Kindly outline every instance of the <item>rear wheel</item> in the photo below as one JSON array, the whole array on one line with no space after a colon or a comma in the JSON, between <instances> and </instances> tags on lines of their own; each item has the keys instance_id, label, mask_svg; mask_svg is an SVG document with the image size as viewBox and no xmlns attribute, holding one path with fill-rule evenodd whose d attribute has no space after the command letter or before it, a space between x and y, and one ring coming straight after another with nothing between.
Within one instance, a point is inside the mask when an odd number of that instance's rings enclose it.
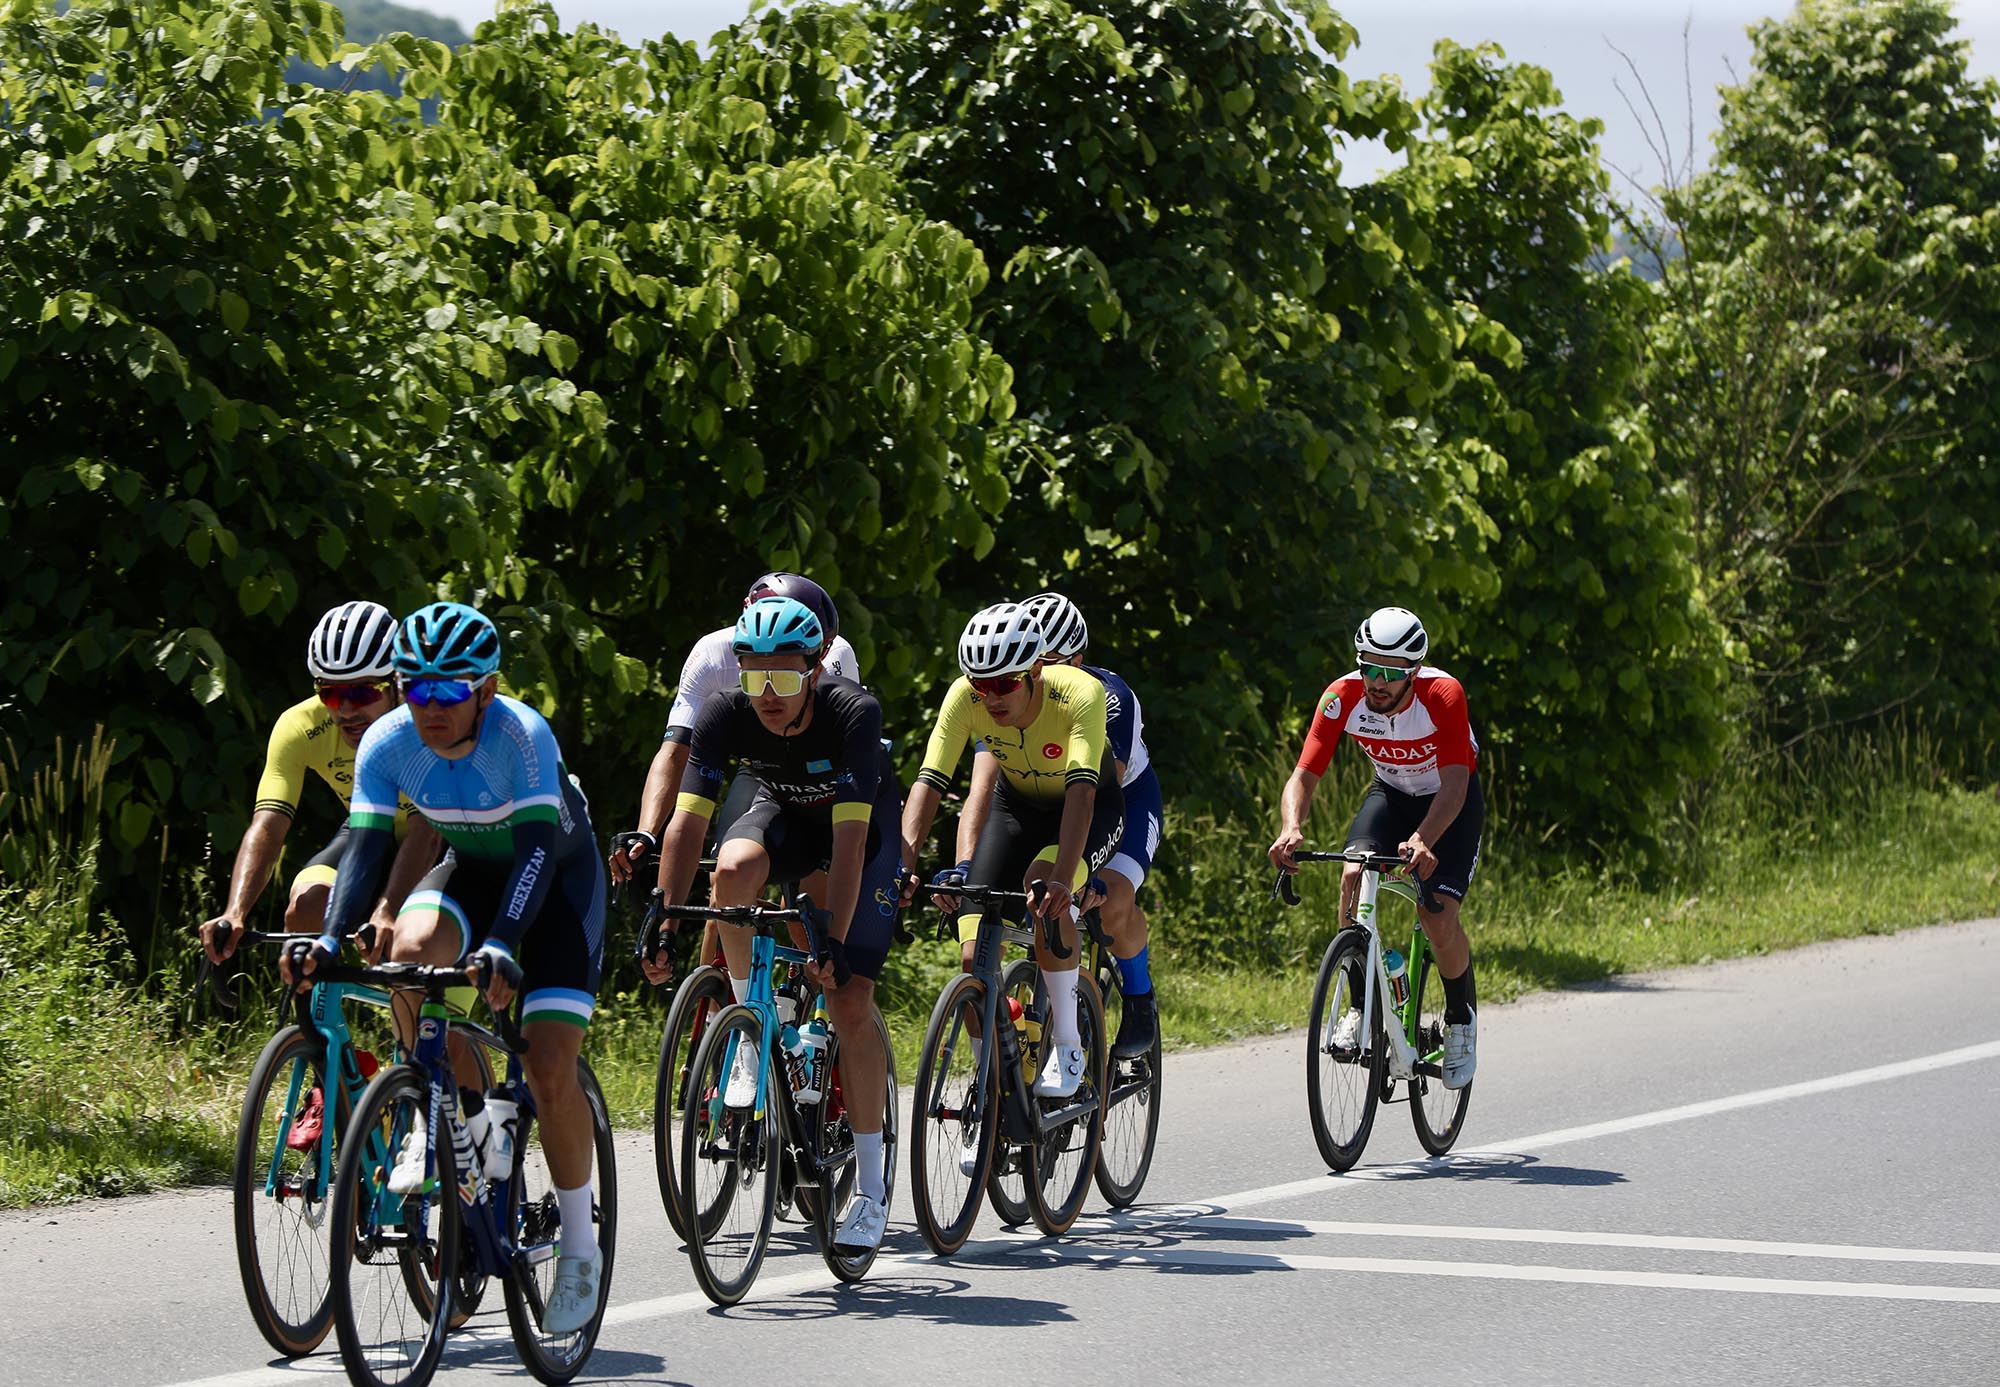
<instances>
[{"instance_id":1,"label":"rear wheel","mask_svg":"<svg viewBox=\"0 0 2000 1387\"><path fill-rule=\"evenodd\" d=\"M875 1261L879 1248L844 1254L833 1245L842 1214L857 1182L857 1170L852 1159L841 1167L825 1197L816 1194L810 1202L802 1197L800 1203L812 1208L816 1236L827 1265L837 1278L847 1283L862 1279ZM887 1089L881 1121L885 1211L893 1206L899 1131L899 1106L894 1054L887 1028L878 1011L872 1017L887 1064ZM820 1123L817 1150L821 1153L852 1147L853 1135L840 1081L838 1034L833 1037L829 1070L833 1077L823 1101L812 1105L806 1119Z\"/></svg>"},{"instance_id":2,"label":"rear wheel","mask_svg":"<svg viewBox=\"0 0 2000 1387\"><path fill-rule=\"evenodd\" d=\"M1455 1090L1444 1087L1442 1076L1445 998L1442 978L1428 947L1421 950L1412 990L1418 1012L1415 1074L1410 1083L1412 1120L1419 1142L1430 1155L1445 1155L1459 1138L1469 1105L1471 1084Z\"/></svg>"},{"instance_id":3,"label":"rear wheel","mask_svg":"<svg viewBox=\"0 0 2000 1387\"><path fill-rule=\"evenodd\" d=\"M343 1086L327 1081L324 1038L289 1025L272 1036L252 1068L239 1120L233 1179L233 1220L240 1275L253 1320L268 1343L286 1358L308 1354L323 1341L332 1321L327 1222L337 1152L333 1145L335 1111L346 1107Z\"/></svg>"},{"instance_id":4,"label":"rear wheel","mask_svg":"<svg viewBox=\"0 0 2000 1387\"><path fill-rule=\"evenodd\" d=\"M580 1371L593 1349L608 1303L616 1249L617 1199L615 1158L606 1102L589 1064L578 1058L578 1080L589 1109L593 1130L592 1217L603 1260L596 1313L584 1327L567 1334L549 1334L541 1328L548 1300L554 1289L561 1232L555 1185L538 1141L534 1141L532 1107L523 1101L514 1172L507 1191L515 1272L503 1282L509 1325L524 1364L539 1381L551 1384L566 1383Z\"/></svg>"},{"instance_id":5,"label":"rear wheel","mask_svg":"<svg viewBox=\"0 0 2000 1387\"><path fill-rule=\"evenodd\" d=\"M697 1048L711 1019L732 1001L728 975L720 968L705 966L691 972L675 992L664 1023L656 1071L654 1102L654 1148L656 1176L662 1203L676 1234L685 1242L689 1237L686 1212L679 1187L680 1124L688 1109L690 1073Z\"/></svg>"},{"instance_id":6,"label":"rear wheel","mask_svg":"<svg viewBox=\"0 0 2000 1387\"><path fill-rule=\"evenodd\" d=\"M981 1193L992 1168L997 1110L991 1047L979 1043L973 1033L981 1027L986 988L982 979L962 974L947 981L928 1024L915 1079L911 1171L916 1222L925 1242L937 1256L949 1255L962 1246L976 1220Z\"/></svg>"},{"instance_id":7,"label":"rear wheel","mask_svg":"<svg viewBox=\"0 0 2000 1387\"><path fill-rule=\"evenodd\" d=\"M1159 1128L1163 1048L1158 1026L1148 1053L1125 1061L1107 1055L1107 1089L1101 1153L1095 1171L1098 1191L1112 1208L1126 1208L1138 1198L1149 1172ZM1107 955L1096 976L1104 1006L1106 1035L1116 1036L1123 1005L1116 968Z\"/></svg>"},{"instance_id":8,"label":"rear wheel","mask_svg":"<svg viewBox=\"0 0 2000 1387\"><path fill-rule=\"evenodd\" d=\"M730 1305L740 1300L754 1282L766 1252L773 1222L780 1152L774 1104L787 1100L775 1091L776 1075L765 1075L765 1111L727 1107L724 1100L737 1046L760 1048L763 1028L757 1011L737 1005L715 1017L697 1051L689 1093L688 1118L681 1130L681 1186L690 1210L704 1210L687 1241L692 1266L703 1291L717 1304Z\"/></svg>"},{"instance_id":9,"label":"rear wheel","mask_svg":"<svg viewBox=\"0 0 2000 1387\"><path fill-rule=\"evenodd\" d=\"M392 1194L387 1183L403 1142L427 1116L431 1096L427 1082L414 1066L399 1065L384 1069L362 1094L343 1139L330 1216L335 1235L331 1282L333 1313L342 1359L351 1381L364 1387L421 1387L434 1376L447 1329L451 1295L412 1296L412 1281L436 1286L441 1269L457 1268L461 1233L453 1152L449 1140L433 1140L430 1176L423 1189L407 1195Z\"/></svg>"},{"instance_id":10,"label":"rear wheel","mask_svg":"<svg viewBox=\"0 0 2000 1387\"><path fill-rule=\"evenodd\" d=\"M1042 1023L1036 1001L1039 972L1033 958L1021 958L1008 965L1003 974L1003 1005L1011 1018L1017 1005L1020 1009L1020 1020L1016 1023L1024 1080L1031 1089L1041 1062ZM1027 1194L1026 1150L997 1137L992 1168L986 1191L989 1204L1002 1223L1011 1227L1027 1223L1033 1217Z\"/></svg>"},{"instance_id":11,"label":"rear wheel","mask_svg":"<svg viewBox=\"0 0 2000 1387\"><path fill-rule=\"evenodd\" d=\"M1308 1107L1313 1133L1323 1160L1335 1171L1346 1171L1358 1161L1369 1136L1386 1073L1386 1047L1379 999L1368 1035L1361 1034L1360 1016L1368 990L1369 935L1362 929L1344 929L1330 942L1321 964L1314 991L1306 1040Z\"/></svg>"},{"instance_id":12,"label":"rear wheel","mask_svg":"<svg viewBox=\"0 0 2000 1387\"><path fill-rule=\"evenodd\" d=\"M1107 1047L1104 1013L1094 980L1086 973L1078 973L1078 1035L1085 1055L1085 1073L1076 1093L1068 1099L1043 1098L1034 1100L1044 1112L1088 1105L1083 1112L1041 1133L1030 1146L1026 1171L1030 1209L1036 1225L1045 1235L1055 1236L1068 1231L1079 1215L1093 1179L1101 1146Z\"/></svg>"}]
</instances>

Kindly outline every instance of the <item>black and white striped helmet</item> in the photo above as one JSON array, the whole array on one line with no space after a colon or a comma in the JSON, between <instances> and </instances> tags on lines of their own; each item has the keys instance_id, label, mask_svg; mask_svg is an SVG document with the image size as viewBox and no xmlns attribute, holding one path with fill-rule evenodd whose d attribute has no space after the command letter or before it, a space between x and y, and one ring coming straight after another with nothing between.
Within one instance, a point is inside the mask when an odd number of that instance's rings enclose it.
<instances>
[{"instance_id":1,"label":"black and white striped helmet","mask_svg":"<svg viewBox=\"0 0 2000 1387\"><path fill-rule=\"evenodd\" d=\"M1409 658L1420 665L1428 653L1428 638L1421 621L1409 610L1398 607L1386 607L1377 610L1362 622L1355 635L1355 648L1358 656L1370 655Z\"/></svg>"},{"instance_id":2,"label":"black and white striped helmet","mask_svg":"<svg viewBox=\"0 0 2000 1387\"><path fill-rule=\"evenodd\" d=\"M1044 652L1044 637L1034 614L1026 605L1009 602L992 605L975 614L964 629L959 644L959 660L964 673L970 678L985 678L1024 673L1033 668Z\"/></svg>"},{"instance_id":3,"label":"black and white striped helmet","mask_svg":"<svg viewBox=\"0 0 2000 1387\"><path fill-rule=\"evenodd\" d=\"M383 606L374 602L352 601L327 611L315 626L308 643L307 664L312 677L318 682L339 683L386 678L392 671L391 657L396 626L395 617Z\"/></svg>"},{"instance_id":4,"label":"black and white striped helmet","mask_svg":"<svg viewBox=\"0 0 2000 1387\"><path fill-rule=\"evenodd\" d=\"M1049 659L1062 660L1082 652L1088 646L1088 628L1082 614L1070 600L1058 593L1050 591L1035 595L1021 604L1033 614L1044 636L1045 654Z\"/></svg>"}]
</instances>

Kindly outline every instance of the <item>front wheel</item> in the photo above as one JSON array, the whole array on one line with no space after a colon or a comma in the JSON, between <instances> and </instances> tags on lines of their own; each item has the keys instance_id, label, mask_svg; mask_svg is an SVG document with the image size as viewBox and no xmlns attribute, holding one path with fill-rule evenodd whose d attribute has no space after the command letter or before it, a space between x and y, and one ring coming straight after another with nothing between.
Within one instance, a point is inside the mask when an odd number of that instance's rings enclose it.
<instances>
[{"instance_id":1,"label":"front wheel","mask_svg":"<svg viewBox=\"0 0 2000 1387\"><path fill-rule=\"evenodd\" d=\"M1160 1120L1163 1044L1157 1025L1150 1050L1136 1059L1107 1058L1107 1083L1101 1151L1096 1168L1096 1184L1101 1195L1113 1209L1123 1209L1136 1201L1148 1175L1155 1148ZM1123 1004L1116 967L1108 961L1097 972L1100 993L1105 1003L1105 1034L1115 1037Z\"/></svg>"},{"instance_id":2,"label":"front wheel","mask_svg":"<svg viewBox=\"0 0 2000 1387\"><path fill-rule=\"evenodd\" d=\"M1420 950L1413 992L1418 1017L1415 1074L1410 1083L1411 1095L1410 1109L1416 1134L1425 1151L1437 1157L1446 1154L1459 1138L1469 1105L1472 1084L1455 1090L1444 1087L1442 1076L1445 1001L1442 977L1428 948Z\"/></svg>"},{"instance_id":3,"label":"front wheel","mask_svg":"<svg viewBox=\"0 0 2000 1387\"><path fill-rule=\"evenodd\" d=\"M946 982L929 1021L915 1078L911 1168L915 1214L920 1233L935 1255L948 1256L962 1247L976 1220L981 1194L991 1171L997 1122L994 1047L978 1040L987 995L984 981L962 973Z\"/></svg>"},{"instance_id":4,"label":"front wheel","mask_svg":"<svg viewBox=\"0 0 2000 1387\"><path fill-rule=\"evenodd\" d=\"M1031 1212L1037 1227L1047 1236L1057 1236L1069 1230L1079 1215L1090 1188L1101 1148L1107 1050L1104 1013L1095 983L1088 973L1080 972L1077 978L1079 1039L1085 1055L1085 1074L1074 1096L1066 1099L1043 1098L1034 1100L1043 1111L1083 1108L1078 1114L1039 1133L1029 1148L1026 1177Z\"/></svg>"},{"instance_id":5,"label":"front wheel","mask_svg":"<svg viewBox=\"0 0 2000 1387\"><path fill-rule=\"evenodd\" d=\"M706 965L691 972L676 990L665 1020L657 1064L654 1099L654 1148L656 1175L662 1203L676 1235L686 1242L689 1238L686 1211L678 1180L680 1146L679 1128L689 1109L690 1073L696 1051L711 1019L732 1001L728 975L720 968Z\"/></svg>"},{"instance_id":6,"label":"front wheel","mask_svg":"<svg viewBox=\"0 0 2000 1387\"><path fill-rule=\"evenodd\" d=\"M568 1383L581 1369L593 1350L609 1300L617 1234L617 1192L615 1159L606 1103L590 1065L579 1057L578 1082L588 1106L593 1131L592 1217L603 1260L596 1313L584 1327L567 1334L549 1334L541 1328L549 1295L553 1294L561 1229L555 1185L539 1143L531 1140L535 1120L528 1103L523 1103L513 1175L508 1186L509 1225L514 1246L513 1272L503 1284L509 1326L523 1362L539 1381L550 1384Z\"/></svg>"},{"instance_id":7,"label":"front wheel","mask_svg":"<svg viewBox=\"0 0 2000 1387\"><path fill-rule=\"evenodd\" d=\"M688 1096L688 1115L681 1129L681 1187L689 1208L704 1210L687 1241L691 1263L701 1289L717 1304L734 1305L752 1286L767 1250L773 1222L781 1151L774 1104L787 1100L776 1089L777 1075L766 1073L764 1111L725 1106L726 1091L738 1048L746 1045L761 1062L766 1060L760 1014L746 1006L734 1006L714 1019L696 1053Z\"/></svg>"},{"instance_id":8,"label":"front wheel","mask_svg":"<svg viewBox=\"0 0 2000 1387\"><path fill-rule=\"evenodd\" d=\"M1365 929L1344 929L1328 944L1315 985L1306 1040L1308 1107L1313 1133L1322 1158L1334 1172L1347 1171L1359 1160L1371 1130L1386 1073L1386 1045L1379 997L1367 1035L1362 1034L1361 1015L1372 981L1368 976L1369 937Z\"/></svg>"},{"instance_id":9,"label":"front wheel","mask_svg":"<svg viewBox=\"0 0 2000 1387\"><path fill-rule=\"evenodd\" d=\"M233 1178L233 1220L239 1271L253 1321L268 1343L285 1358L308 1354L321 1343L331 1324L327 1221L335 1163L335 1111L345 1107L345 1093L338 1081L327 1082L324 1038L289 1025L272 1036L253 1066L239 1120Z\"/></svg>"},{"instance_id":10,"label":"front wheel","mask_svg":"<svg viewBox=\"0 0 2000 1387\"><path fill-rule=\"evenodd\" d=\"M333 1231L332 1306L341 1355L350 1380L360 1387L423 1387L435 1374L451 1314L452 1294L411 1295L411 1281L450 1288L459 1259L460 1222L453 1148L442 1132L430 1134L426 1184L407 1196L389 1191L390 1173L406 1140L425 1146L431 1094L427 1080L413 1065L383 1068L356 1104L351 1124L341 1133L340 1156L330 1214Z\"/></svg>"},{"instance_id":11,"label":"front wheel","mask_svg":"<svg viewBox=\"0 0 2000 1387\"><path fill-rule=\"evenodd\" d=\"M1015 1024L1024 1082L1031 1089L1042 1061L1041 1039L1043 1024L1036 1006L1039 971L1033 958L1018 958L1003 971L1003 1002L1008 1018L1003 1024ZM1014 1146L1003 1138L997 1138L991 1172L986 1189L988 1202L1004 1226L1017 1227L1033 1218L1026 1187L1026 1148ZM1012 1020L1018 1006L1020 1021Z\"/></svg>"}]
</instances>

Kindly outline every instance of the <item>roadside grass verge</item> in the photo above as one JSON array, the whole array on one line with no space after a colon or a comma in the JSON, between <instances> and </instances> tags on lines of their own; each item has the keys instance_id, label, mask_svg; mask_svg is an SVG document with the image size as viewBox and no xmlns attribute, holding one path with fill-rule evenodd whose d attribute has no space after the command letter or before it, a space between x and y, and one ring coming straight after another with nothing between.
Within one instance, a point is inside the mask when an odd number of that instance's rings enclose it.
<instances>
[{"instance_id":1,"label":"roadside grass verge","mask_svg":"<svg viewBox=\"0 0 2000 1387\"><path fill-rule=\"evenodd\" d=\"M1919 733L1826 741L1809 754L1743 760L1678 809L1652 859L1617 852L1588 866L1490 821L1488 846L1466 907L1483 1001L1500 1002L1535 990L2000 912L2000 805L1991 786L1968 790L1963 766L1946 768L1950 753ZM269 1029L269 1010L246 1004L243 1022L188 1022L159 980L146 986L116 924L91 913L91 855L48 840L0 884L0 1208L227 1178L242 1082ZM1302 1026L1318 957L1335 929L1336 870L1308 869L1297 910L1274 904L1264 854L1276 815L1260 812L1236 821L1173 818L1147 905L1154 924L1153 955L1167 1041L1177 1048L1212 1044ZM649 1128L657 1041L670 993L633 981L631 915L616 920L607 949L608 984L587 1047L619 1126ZM880 988L906 1092L936 990L957 964L954 945L933 940L927 916L911 922L918 940L895 955ZM1311 841L1335 846L1362 786L1351 767L1323 782ZM272 995L263 982L248 982L245 999Z\"/></svg>"}]
</instances>

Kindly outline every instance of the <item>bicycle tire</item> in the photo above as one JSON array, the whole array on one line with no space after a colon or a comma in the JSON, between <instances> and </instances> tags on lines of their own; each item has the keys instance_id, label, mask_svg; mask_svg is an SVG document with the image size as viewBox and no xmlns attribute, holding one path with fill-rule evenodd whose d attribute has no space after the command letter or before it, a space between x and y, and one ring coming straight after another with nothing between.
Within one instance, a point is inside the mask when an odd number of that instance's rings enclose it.
<instances>
[{"instance_id":1,"label":"bicycle tire","mask_svg":"<svg viewBox=\"0 0 2000 1387\"><path fill-rule=\"evenodd\" d=\"M685 1242L689 1237L686 1208L678 1185L679 1145L675 1114L685 1111L686 1091L694 1055L709 1021L730 1003L732 994L726 972L707 964L690 972L675 992L663 1026L654 1087L653 1126L655 1172L662 1204L676 1235Z\"/></svg>"},{"instance_id":2,"label":"bicycle tire","mask_svg":"<svg viewBox=\"0 0 2000 1387\"><path fill-rule=\"evenodd\" d=\"M253 1322L272 1349L290 1359L317 1349L332 1325L328 1216L332 1179L319 1176L317 1141L306 1151L278 1144L297 1114L278 1111L289 1102L297 1066L302 1105L317 1091L321 1123L331 1122L337 1134L348 1106L344 1085L327 1083L324 1037L291 1024L272 1035L251 1068L239 1119L232 1180L232 1215L239 1272ZM260 1231L268 1233L269 1255L260 1247ZM276 1192L266 1193L275 1166Z\"/></svg>"},{"instance_id":3,"label":"bicycle tire","mask_svg":"<svg viewBox=\"0 0 2000 1387\"><path fill-rule=\"evenodd\" d=\"M1068 1106L1092 1097L1097 1104L1090 1111L1039 1136L1029 1148L1026 1168L1030 1210L1037 1228L1049 1237L1066 1233L1079 1216L1093 1180L1101 1148L1103 1108L1108 1045L1103 1009L1093 977L1080 970L1077 981L1079 1037L1085 1052L1086 1072L1075 1096L1069 1099L1040 1099L1040 1103Z\"/></svg>"},{"instance_id":4,"label":"bicycle tire","mask_svg":"<svg viewBox=\"0 0 2000 1387\"><path fill-rule=\"evenodd\" d=\"M482 1304L489 1279L479 1260L478 1252L470 1237L460 1236L458 1267L454 1281L448 1328L455 1331L467 1324ZM418 1259L404 1263L406 1289L421 1311L429 1313L436 1290L430 1268ZM467 1040L481 1073L480 1091L484 1093L493 1087L490 1063L484 1047Z\"/></svg>"},{"instance_id":5,"label":"bicycle tire","mask_svg":"<svg viewBox=\"0 0 2000 1387\"><path fill-rule=\"evenodd\" d=\"M1028 1198L1025 1147L1015 1147L996 1134L992 1169L986 1184L987 1202L1004 1226L1015 1227L1031 1222L1033 1215ZM1025 1012L1034 1006L1040 973L1033 958L1019 958L1010 963L1002 973L1003 1006L1006 1000L1018 1001ZM1021 1052L1025 1082L1031 1087L1041 1059L1038 1027L1022 1027Z\"/></svg>"},{"instance_id":6,"label":"bicycle tire","mask_svg":"<svg viewBox=\"0 0 2000 1387\"><path fill-rule=\"evenodd\" d=\"M842 1282L856 1282L864 1278L876 1259L879 1248L851 1254L841 1253L834 1244L840 1217L857 1179L852 1159L843 1166L827 1198L813 1197L814 1228L823 1258L830 1271ZM887 1064L887 1085L882 1129L885 1195L884 1212L893 1206L899 1121L899 1097L893 1049L887 1029L878 1009L873 1016ZM820 1151L828 1150L827 1136L852 1143L851 1128L844 1113L827 1120L828 1105L837 1087L830 1085L826 1102L811 1104L812 1120L821 1123ZM833 1036L829 1072L838 1077L838 1033Z\"/></svg>"},{"instance_id":7,"label":"bicycle tire","mask_svg":"<svg viewBox=\"0 0 2000 1387\"><path fill-rule=\"evenodd\" d=\"M993 1057L998 1047L973 1044L968 1025L982 1023L986 999L984 980L961 973L945 982L927 1027L915 1080L911 1141L911 1175L914 1211L920 1234L936 1256L949 1256L963 1245L974 1224L993 1163L998 1108ZM960 1167L961 1152L973 1151L973 1167L969 1173ZM968 1116L974 1125L973 1143L963 1141Z\"/></svg>"},{"instance_id":8,"label":"bicycle tire","mask_svg":"<svg viewBox=\"0 0 2000 1387\"><path fill-rule=\"evenodd\" d=\"M1306 1106L1321 1159L1334 1171L1351 1170L1367 1143L1388 1070L1388 1051L1382 1035L1382 1007L1375 1007L1375 1021L1360 1050L1346 1055L1335 1053L1331 1039L1334 1023L1350 1008L1361 1005L1353 986L1372 987L1375 981L1368 977L1368 930L1344 929L1327 945L1313 989L1312 1010L1306 1026ZM1347 1094L1340 1081L1360 1080L1359 1096ZM1328 1112L1328 1105L1349 1096L1353 1103L1339 1103L1339 1113Z\"/></svg>"},{"instance_id":9,"label":"bicycle tire","mask_svg":"<svg viewBox=\"0 0 2000 1387\"><path fill-rule=\"evenodd\" d=\"M1163 1042L1157 1025L1152 1044L1146 1055L1123 1061L1107 1054L1107 1086L1102 1125L1103 1135L1095 1174L1098 1191L1112 1209L1124 1209L1136 1201L1147 1179L1157 1143L1162 1087ZM1123 1002L1116 968L1106 953L1096 974L1100 995L1104 1002L1106 1035L1116 1036Z\"/></svg>"},{"instance_id":10,"label":"bicycle tire","mask_svg":"<svg viewBox=\"0 0 2000 1387\"><path fill-rule=\"evenodd\" d=\"M767 1251L773 1223L780 1151L774 1103L786 1100L775 1092L776 1073L766 1074L766 1108L761 1114L723 1106L731 1063L729 1040L760 1047L767 1067L771 1051L762 1046L763 1022L756 1011L738 1004L719 1015L710 1024L696 1057L692 1090L704 1106L703 1120L682 1123L681 1182L689 1207L710 1207L701 1174L713 1174L733 1188L722 1217L711 1227L704 1217L686 1242L691 1264L702 1290L718 1305L734 1305L750 1290ZM748 1224L732 1226L727 1215L746 1212L751 1216ZM746 1202L746 1195L752 1183L762 1188Z\"/></svg>"},{"instance_id":11,"label":"bicycle tire","mask_svg":"<svg viewBox=\"0 0 2000 1387\"><path fill-rule=\"evenodd\" d=\"M1444 1088L1440 1066L1443 1046L1443 981L1428 947L1419 951L1412 997L1418 1008L1417 1071L1410 1082L1410 1111L1418 1140L1429 1155L1442 1156L1451 1150L1462 1131L1470 1100L1472 1083L1456 1090Z\"/></svg>"},{"instance_id":12,"label":"bicycle tire","mask_svg":"<svg viewBox=\"0 0 2000 1387\"><path fill-rule=\"evenodd\" d=\"M439 1268L458 1266L459 1225L454 1154L450 1142L432 1140L435 1181L430 1190L397 1200L386 1194L387 1178L412 1113L428 1113L430 1091L427 1078L415 1066L400 1064L382 1069L357 1101L341 1152L330 1215L337 1242L331 1259L333 1318L344 1367L356 1387L425 1387L436 1371L448 1328L452 1295L433 1296L425 1307L408 1294L409 1262L426 1263L433 1285ZM372 1330L360 1322L360 1314L391 1315L406 1305L414 1318L398 1318L399 1337L385 1339L379 1324ZM387 1273L393 1265L394 1274L373 1278L357 1300L355 1280L363 1267ZM414 1209L423 1231L413 1237L406 1226Z\"/></svg>"},{"instance_id":13,"label":"bicycle tire","mask_svg":"<svg viewBox=\"0 0 2000 1387\"><path fill-rule=\"evenodd\" d=\"M515 1255L512 1272L503 1279L503 1294L509 1326L520 1357L535 1378L554 1387L574 1379L591 1355L609 1304L617 1240L617 1190L615 1155L606 1102L589 1063L578 1057L578 1080L590 1112L593 1131L593 1216L603 1260L596 1313L584 1327L565 1335L546 1335L540 1327L555 1273L555 1256L560 1220L555 1204L555 1186L541 1154L532 1140L534 1120L531 1104L522 1103L513 1174L508 1187L508 1215Z\"/></svg>"}]
</instances>

